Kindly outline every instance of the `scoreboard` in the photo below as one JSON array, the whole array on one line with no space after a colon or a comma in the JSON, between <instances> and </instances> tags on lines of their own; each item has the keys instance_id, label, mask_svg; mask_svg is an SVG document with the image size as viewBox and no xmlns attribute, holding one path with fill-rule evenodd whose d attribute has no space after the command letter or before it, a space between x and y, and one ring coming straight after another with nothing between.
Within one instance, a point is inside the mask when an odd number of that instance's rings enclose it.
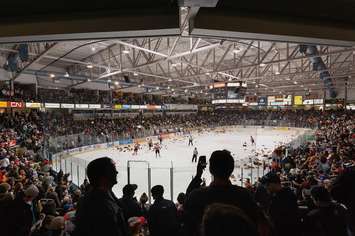
<instances>
[{"instance_id":1,"label":"scoreboard","mask_svg":"<svg viewBox=\"0 0 355 236\"><path fill-rule=\"evenodd\" d=\"M210 85L209 87L213 97L213 99L244 99L246 93L247 85L245 82L237 81L239 82L216 82Z\"/></svg>"}]
</instances>

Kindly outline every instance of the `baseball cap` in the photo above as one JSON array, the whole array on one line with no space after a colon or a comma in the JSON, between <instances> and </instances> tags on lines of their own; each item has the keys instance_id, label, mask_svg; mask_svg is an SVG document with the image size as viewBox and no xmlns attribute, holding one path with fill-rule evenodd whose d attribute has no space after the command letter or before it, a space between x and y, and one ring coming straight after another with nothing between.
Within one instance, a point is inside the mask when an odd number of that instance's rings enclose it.
<instances>
[{"instance_id":1,"label":"baseball cap","mask_svg":"<svg viewBox=\"0 0 355 236\"><path fill-rule=\"evenodd\" d=\"M124 186L122 190L123 191L123 195L132 195L137 188L137 185L135 184L128 184Z\"/></svg>"}]
</instances>

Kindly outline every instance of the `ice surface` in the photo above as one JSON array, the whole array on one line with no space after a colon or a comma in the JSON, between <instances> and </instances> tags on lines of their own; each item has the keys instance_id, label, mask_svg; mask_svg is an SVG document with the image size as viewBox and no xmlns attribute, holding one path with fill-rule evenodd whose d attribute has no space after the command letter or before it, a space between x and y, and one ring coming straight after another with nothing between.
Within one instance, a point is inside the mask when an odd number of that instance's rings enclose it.
<instances>
[{"instance_id":1,"label":"ice surface","mask_svg":"<svg viewBox=\"0 0 355 236\"><path fill-rule=\"evenodd\" d=\"M266 153L270 153L274 148L282 143L286 143L291 141L305 131L301 129L279 130L271 128L251 127L246 128L238 127L224 132L226 133L214 132L192 133L194 146L188 146L188 136L177 136L171 139L167 139L163 140L163 146L161 152L161 157L156 158L154 152L148 149L148 144L143 144L137 155L133 156L133 151L122 152L113 147L74 155L66 160L67 164L67 173L70 167L74 170L72 177L74 183L82 183L85 176L85 167L90 161L100 157L107 156L114 160L119 173L118 176L118 183L114 188L115 193L119 198L122 194L121 189L127 182L127 161L147 161L145 162L130 162L130 183L134 183L138 185L136 193L137 199L144 192L148 193L148 162L151 169L151 187L158 184L163 185L165 189L164 197L170 199L171 197L171 181L170 176L171 166L173 169L173 199L175 201L178 194L185 191L196 170L196 163L191 162L194 147L198 149L198 155L206 155L208 159L213 151L221 149L227 149L232 153L236 161L237 166L234 173L235 179L235 184L240 184L241 172L239 166L243 167L243 164L250 162L249 156L255 157L255 152L261 154L262 150ZM243 174L243 178L251 178L255 179L262 174L262 169L244 169ZM206 180L207 184L210 182L210 175L207 168L203 176ZM256 146L251 145L250 136L253 136L256 143ZM243 147L243 142L247 142L247 148ZM260 154L258 159L262 159Z\"/></svg>"}]
</instances>

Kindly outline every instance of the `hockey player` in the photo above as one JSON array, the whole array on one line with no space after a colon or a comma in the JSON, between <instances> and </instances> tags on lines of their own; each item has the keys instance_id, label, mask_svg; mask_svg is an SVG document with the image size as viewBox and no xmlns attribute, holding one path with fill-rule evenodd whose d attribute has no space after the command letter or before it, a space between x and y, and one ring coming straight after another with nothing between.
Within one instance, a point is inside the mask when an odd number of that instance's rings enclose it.
<instances>
[{"instance_id":1,"label":"hockey player","mask_svg":"<svg viewBox=\"0 0 355 236\"><path fill-rule=\"evenodd\" d=\"M158 138L161 146L163 139L163 138L161 134L160 134Z\"/></svg>"},{"instance_id":2,"label":"hockey player","mask_svg":"<svg viewBox=\"0 0 355 236\"><path fill-rule=\"evenodd\" d=\"M134 150L133 155L137 155L138 154L139 146L140 146L139 143L136 143L134 146Z\"/></svg>"},{"instance_id":3,"label":"hockey player","mask_svg":"<svg viewBox=\"0 0 355 236\"><path fill-rule=\"evenodd\" d=\"M255 145L255 141L253 137L254 136L250 136L251 144L254 145Z\"/></svg>"},{"instance_id":4,"label":"hockey player","mask_svg":"<svg viewBox=\"0 0 355 236\"><path fill-rule=\"evenodd\" d=\"M153 146L153 143L151 138L149 138L148 141L149 150L151 150Z\"/></svg>"},{"instance_id":5,"label":"hockey player","mask_svg":"<svg viewBox=\"0 0 355 236\"><path fill-rule=\"evenodd\" d=\"M191 134L190 133L188 146L191 146L189 145L193 146L193 138Z\"/></svg>"},{"instance_id":6,"label":"hockey player","mask_svg":"<svg viewBox=\"0 0 355 236\"><path fill-rule=\"evenodd\" d=\"M161 148L159 144L157 142L154 147L155 155L157 159L158 155L159 155L160 158L160 150Z\"/></svg>"},{"instance_id":7,"label":"hockey player","mask_svg":"<svg viewBox=\"0 0 355 236\"><path fill-rule=\"evenodd\" d=\"M192 162L197 162L197 158L198 154L197 148L195 146L193 153Z\"/></svg>"}]
</instances>

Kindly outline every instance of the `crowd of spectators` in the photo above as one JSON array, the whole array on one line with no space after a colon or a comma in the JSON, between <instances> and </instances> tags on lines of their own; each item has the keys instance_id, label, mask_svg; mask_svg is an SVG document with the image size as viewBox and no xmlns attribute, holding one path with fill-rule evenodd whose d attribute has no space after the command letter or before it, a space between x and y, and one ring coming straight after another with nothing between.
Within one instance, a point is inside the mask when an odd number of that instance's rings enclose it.
<instances>
[{"instance_id":1,"label":"crowd of spectators","mask_svg":"<svg viewBox=\"0 0 355 236\"><path fill-rule=\"evenodd\" d=\"M68 114L54 116L33 111L29 113L1 113L0 122L1 151L0 156L0 235L36 235L40 236L69 235L75 236L82 235L196 235L211 236L231 234L240 235L352 235L355 231L355 176L354 172L355 158L354 148L355 136L355 113L343 111L237 111L189 114L184 116L171 116L123 118L115 120L100 119L87 121L76 121ZM70 181L70 177L67 173L53 171L51 164L41 153L43 146L44 135L63 135L80 132L108 133L113 131L126 132L131 127L140 125L145 129L178 126L188 128L238 124L241 120L258 119L262 123L264 119L290 121L303 126L316 127L315 142L307 143L295 149L280 147L273 152L270 172L253 185L244 187L232 185L229 179L234 167L234 160L229 152L225 150L216 151L210 156L208 168L214 179L208 186L204 186L201 176L206 166L198 162L196 174L184 193L179 194L176 204L164 198L164 188L158 184L150 190L155 202L149 206L147 194L141 195L138 201L135 197L136 184L126 185L123 189L123 195L119 200L111 190L117 182L117 173L115 166L109 158L97 159L89 164L87 170L88 179L81 186L77 186ZM9 140L16 140L16 146L9 145Z\"/></svg>"},{"instance_id":2,"label":"crowd of spectators","mask_svg":"<svg viewBox=\"0 0 355 236\"><path fill-rule=\"evenodd\" d=\"M9 82L0 82L0 100L12 101L35 102L62 103L105 104L109 105L114 104L142 105L147 104L155 105L172 104L201 104L207 101L194 97L187 98L176 96L176 97L137 93L125 93L107 90L77 89L71 88L73 89L49 88L38 87L37 92L34 84L23 84L15 83L12 91Z\"/></svg>"},{"instance_id":3,"label":"crowd of spectators","mask_svg":"<svg viewBox=\"0 0 355 236\"><path fill-rule=\"evenodd\" d=\"M215 126L234 125L239 125L246 124L246 121L253 121L252 125L279 125L279 122L284 122L284 125L303 127L316 127L318 124L318 120L322 112L314 111L255 111L241 110L239 111L227 111L205 112L192 113L183 115L179 114L152 115L148 116L141 114L130 117L122 117L114 119L109 119L106 117L98 117L93 119L81 120L75 119L74 114L60 113L46 114L46 120L48 120L46 128L51 137L64 136L74 134L82 134L94 137L100 136L105 137L110 137L110 140L120 137L136 137L140 135L144 135L149 131L155 134L171 129L183 129L206 128ZM84 143L77 143L77 146L84 145ZM269 122L274 121L274 123Z\"/></svg>"}]
</instances>

